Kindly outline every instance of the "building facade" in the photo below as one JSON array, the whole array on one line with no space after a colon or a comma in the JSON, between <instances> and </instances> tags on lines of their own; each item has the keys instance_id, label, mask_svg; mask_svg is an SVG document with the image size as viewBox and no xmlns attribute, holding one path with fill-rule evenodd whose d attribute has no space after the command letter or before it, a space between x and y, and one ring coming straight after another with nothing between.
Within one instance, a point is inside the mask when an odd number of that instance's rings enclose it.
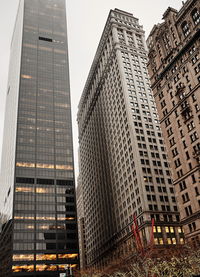
<instances>
[{"instance_id":1,"label":"building facade","mask_svg":"<svg viewBox=\"0 0 200 277\"><path fill-rule=\"evenodd\" d=\"M86 249L85 230L85 220L84 211L83 194L81 180L81 175L79 175L78 178L77 182L78 184L76 192L77 202L77 210L78 228L79 246L80 263L80 267L81 269L85 269L87 265L86 264L87 259L86 256Z\"/></svg>"},{"instance_id":2,"label":"building facade","mask_svg":"<svg viewBox=\"0 0 200 277\"><path fill-rule=\"evenodd\" d=\"M92 267L105 266L111 260L134 252L133 235L131 229L134 213L137 217L141 238L145 246L151 239L151 219L155 218L154 235L155 244L164 245L183 243L183 234L179 222L179 214L176 203L169 166L154 100L151 90L147 70L147 49L144 37L144 32L137 19L129 13L116 9L110 11L87 81L79 104L78 117L80 152L80 167L85 219L85 233L87 257L87 266Z\"/></svg>"},{"instance_id":3,"label":"building facade","mask_svg":"<svg viewBox=\"0 0 200 277\"><path fill-rule=\"evenodd\" d=\"M19 6L12 42L6 106L0 187L0 211L1 215L0 252L0 276L59 276L59 273L64 272L68 264L76 268L78 264L78 246L73 154L70 95L67 41L65 0L21 0Z\"/></svg>"},{"instance_id":4,"label":"building facade","mask_svg":"<svg viewBox=\"0 0 200 277\"><path fill-rule=\"evenodd\" d=\"M171 164L176 195L181 217L181 222L184 226L186 238L193 240L195 244L199 245L200 241L200 127L199 123L200 119L200 30L200 2L193 0L187 0L179 11L169 7L163 16L163 22L154 26L148 38L149 54L149 62L148 66L152 88L156 103L163 133Z\"/></svg>"}]
</instances>

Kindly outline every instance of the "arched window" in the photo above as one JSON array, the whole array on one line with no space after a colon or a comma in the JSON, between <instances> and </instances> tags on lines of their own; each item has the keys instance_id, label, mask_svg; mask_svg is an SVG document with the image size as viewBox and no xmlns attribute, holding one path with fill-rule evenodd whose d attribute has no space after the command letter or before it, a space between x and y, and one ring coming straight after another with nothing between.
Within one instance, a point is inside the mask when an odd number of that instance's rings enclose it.
<instances>
[{"instance_id":1,"label":"arched window","mask_svg":"<svg viewBox=\"0 0 200 277\"><path fill-rule=\"evenodd\" d=\"M189 35L190 31L189 25L187 21L184 21L181 26L184 36L187 37Z\"/></svg>"},{"instance_id":2,"label":"arched window","mask_svg":"<svg viewBox=\"0 0 200 277\"><path fill-rule=\"evenodd\" d=\"M193 8L193 11L191 13L192 18L195 25L197 25L200 21L200 14L198 10L197 9L196 7L194 10Z\"/></svg>"}]
</instances>

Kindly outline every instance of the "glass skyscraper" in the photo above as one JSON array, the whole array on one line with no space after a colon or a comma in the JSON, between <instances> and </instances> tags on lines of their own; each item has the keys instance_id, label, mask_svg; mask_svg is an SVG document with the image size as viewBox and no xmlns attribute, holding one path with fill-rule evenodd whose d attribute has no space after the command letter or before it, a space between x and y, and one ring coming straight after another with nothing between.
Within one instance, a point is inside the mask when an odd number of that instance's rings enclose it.
<instances>
[{"instance_id":1,"label":"glass skyscraper","mask_svg":"<svg viewBox=\"0 0 200 277\"><path fill-rule=\"evenodd\" d=\"M70 96L68 61L65 0L21 0L19 6L11 47L11 53L7 95L0 185L0 276L58 276L69 265L74 268L78 265L78 250L75 193L72 136Z\"/></svg>"}]
</instances>

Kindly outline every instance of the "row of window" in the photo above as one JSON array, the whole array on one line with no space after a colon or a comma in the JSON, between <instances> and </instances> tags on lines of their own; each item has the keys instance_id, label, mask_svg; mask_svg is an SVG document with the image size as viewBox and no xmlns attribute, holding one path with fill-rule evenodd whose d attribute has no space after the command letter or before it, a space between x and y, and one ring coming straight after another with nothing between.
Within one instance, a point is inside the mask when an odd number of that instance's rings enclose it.
<instances>
[{"instance_id":1,"label":"row of window","mask_svg":"<svg viewBox=\"0 0 200 277\"><path fill-rule=\"evenodd\" d=\"M191 16L193 21L195 25L198 25L200 21L200 14L198 10L197 9L196 7L191 13ZM189 24L187 21L184 21L181 25L182 30L185 37L187 37L190 33L191 32Z\"/></svg>"},{"instance_id":2,"label":"row of window","mask_svg":"<svg viewBox=\"0 0 200 277\"><path fill-rule=\"evenodd\" d=\"M32 272L36 271L40 272L51 271L61 271L66 272L66 268L68 268L69 266L68 264L57 265L51 264L44 264L36 265L34 268L34 265L23 265L19 264L21 265L16 265L12 266L12 271L17 273L18 272ZM70 264L70 266L71 267L74 268L78 265L74 264Z\"/></svg>"},{"instance_id":3,"label":"row of window","mask_svg":"<svg viewBox=\"0 0 200 277\"><path fill-rule=\"evenodd\" d=\"M14 225L14 229L17 230L32 230L36 229L34 228L48 231L55 230L76 230L76 224L74 223L65 223L59 224L59 221L56 226L56 222L48 223L36 223L36 225L33 225L35 224L31 222L29 223L15 223Z\"/></svg>"}]
</instances>

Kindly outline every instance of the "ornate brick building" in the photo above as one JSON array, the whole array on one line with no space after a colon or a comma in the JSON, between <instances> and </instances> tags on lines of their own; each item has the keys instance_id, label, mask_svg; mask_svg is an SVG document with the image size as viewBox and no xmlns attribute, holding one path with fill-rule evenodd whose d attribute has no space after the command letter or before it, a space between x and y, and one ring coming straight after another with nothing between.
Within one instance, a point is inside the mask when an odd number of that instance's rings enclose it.
<instances>
[{"instance_id":1,"label":"ornate brick building","mask_svg":"<svg viewBox=\"0 0 200 277\"><path fill-rule=\"evenodd\" d=\"M200 62L199 58L200 40L200 2L196 0L187 0L179 11L169 7L163 15L163 22L154 26L148 38L147 42L149 49L149 61L148 66L152 88L156 103L163 133L173 171L173 177L176 194L181 216L181 222L184 226L185 230L185 234L188 239L192 239L195 243L199 244L200 235Z\"/></svg>"}]
</instances>

